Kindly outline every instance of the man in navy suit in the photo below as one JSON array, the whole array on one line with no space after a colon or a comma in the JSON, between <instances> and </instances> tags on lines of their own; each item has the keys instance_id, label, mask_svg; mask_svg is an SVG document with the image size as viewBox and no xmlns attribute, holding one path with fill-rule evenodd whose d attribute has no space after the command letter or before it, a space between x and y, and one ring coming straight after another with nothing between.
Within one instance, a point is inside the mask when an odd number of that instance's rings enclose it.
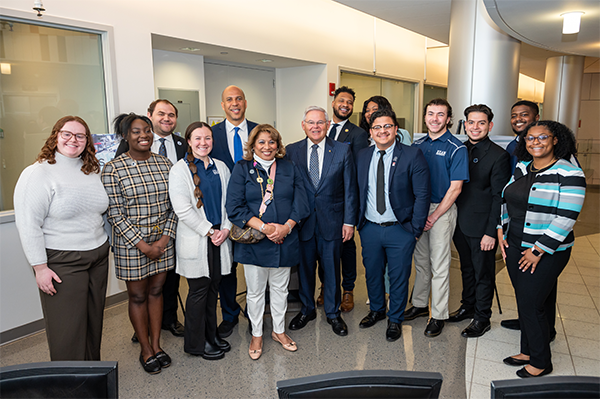
<instances>
[{"instance_id":1,"label":"man in navy suit","mask_svg":"<svg viewBox=\"0 0 600 400\"><path fill-rule=\"evenodd\" d=\"M210 156L223 161L231 171L236 162L243 158L243 147L247 141L250 133L257 124L246 119L245 115L247 104L244 92L236 86L229 86L223 91L221 105L226 115L226 119L212 127L213 135L213 149ZM222 322L218 328L219 335L224 338L230 336L239 319L240 307L236 300L237 288L237 263L233 263L231 274L223 275L220 284L219 293L222 312Z\"/></svg>"},{"instance_id":2,"label":"man in navy suit","mask_svg":"<svg viewBox=\"0 0 600 400\"><path fill-rule=\"evenodd\" d=\"M185 156L188 146L184 139L178 135L173 133L177 124L178 109L168 100L164 99L157 99L150 104L146 113L152 122L153 134L154 137L151 152L165 156L174 164ZM177 320L177 296L179 292L179 276L174 269L167 272L167 276L163 288L163 308L162 329L168 330L174 335L180 337L184 336L184 326ZM123 138L116 152L115 157L130 150L128 144ZM131 340L136 342L137 338L135 333Z\"/></svg>"},{"instance_id":3,"label":"man in navy suit","mask_svg":"<svg viewBox=\"0 0 600 400\"><path fill-rule=\"evenodd\" d=\"M394 341L401 337L401 328L408 296L408 283L411 271L412 255L417 241L423 232L428 214L430 201L430 176L428 164L420 149L404 145L397 140L396 116L393 110L386 108L373 113L371 121L371 135L376 145L360 152L357 161L358 180L360 204L358 230L361 238L363 262L366 273L366 280L370 305L370 313L358 324L362 328L369 328L386 317L386 309L384 276L387 262L390 285L390 297L386 337L387 341Z\"/></svg>"},{"instance_id":4,"label":"man in navy suit","mask_svg":"<svg viewBox=\"0 0 600 400\"><path fill-rule=\"evenodd\" d=\"M300 267L298 272L302 305L300 313L293 318L289 325L290 330L302 329L310 320L316 319L314 294L316 275L316 262L318 258L324 271L324 307L328 322L337 335L344 336L348 334L348 329L340 314L341 295L340 284L340 260L342 244L352 238L357 215L357 194L355 166L349 146L326 137L329 125L327 113L322 107L311 106L305 111L302 126L308 138L286 146L287 155L301 170L310 208L311 214L304 222L299 232L300 238Z\"/></svg>"}]
</instances>

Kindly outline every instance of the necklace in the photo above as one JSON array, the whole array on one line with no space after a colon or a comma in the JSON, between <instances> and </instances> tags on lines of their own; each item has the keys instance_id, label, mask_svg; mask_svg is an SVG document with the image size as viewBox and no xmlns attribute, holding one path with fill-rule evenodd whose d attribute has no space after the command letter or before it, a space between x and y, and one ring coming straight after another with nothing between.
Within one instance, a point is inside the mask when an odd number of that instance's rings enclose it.
<instances>
[{"instance_id":1,"label":"necklace","mask_svg":"<svg viewBox=\"0 0 600 400\"><path fill-rule=\"evenodd\" d=\"M534 166L534 161L531 162L530 166L531 172L538 172L543 169L547 167L557 161L558 160L554 157L553 157L550 162L543 166L543 167L536 169Z\"/></svg>"}]
</instances>

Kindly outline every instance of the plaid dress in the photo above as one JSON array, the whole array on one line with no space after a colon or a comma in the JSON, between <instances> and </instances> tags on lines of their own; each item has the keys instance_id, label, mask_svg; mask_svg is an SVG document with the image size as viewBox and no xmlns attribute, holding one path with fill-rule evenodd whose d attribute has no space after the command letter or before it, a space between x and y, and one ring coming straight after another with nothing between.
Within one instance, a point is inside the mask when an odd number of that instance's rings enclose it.
<instances>
[{"instance_id":1,"label":"plaid dress","mask_svg":"<svg viewBox=\"0 0 600 400\"><path fill-rule=\"evenodd\" d=\"M165 157L152 153L148 160L140 161L134 160L125 153L106 164L102 174L102 181L109 198L108 221L112 226L113 250L115 257L116 275L118 279L129 281L141 280L153 275L173 269L175 264L174 240L170 240L162 257L157 260L151 260L135 246L141 239L150 245L163 235L167 235L174 239L176 234L177 218L172 208L168 192L168 179L171 162Z\"/></svg>"}]
</instances>

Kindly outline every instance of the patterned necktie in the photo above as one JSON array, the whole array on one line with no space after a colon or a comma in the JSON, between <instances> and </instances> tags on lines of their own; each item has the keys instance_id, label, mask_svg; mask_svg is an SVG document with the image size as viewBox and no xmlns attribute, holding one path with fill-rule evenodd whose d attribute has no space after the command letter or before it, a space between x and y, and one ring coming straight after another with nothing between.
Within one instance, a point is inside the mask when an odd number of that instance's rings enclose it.
<instances>
[{"instance_id":1,"label":"patterned necktie","mask_svg":"<svg viewBox=\"0 0 600 400\"><path fill-rule=\"evenodd\" d=\"M240 128L238 127L234 127L234 162L236 162L243 158L243 149L241 137L240 138L239 132Z\"/></svg>"},{"instance_id":2,"label":"patterned necktie","mask_svg":"<svg viewBox=\"0 0 600 400\"><path fill-rule=\"evenodd\" d=\"M383 150L379 150L380 158L378 162L377 173L376 198L377 205L377 209L378 213L382 215L386 210L384 188L384 176L385 178L383 157L387 151Z\"/></svg>"},{"instance_id":3,"label":"patterned necktie","mask_svg":"<svg viewBox=\"0 0 600 400\"><path fill-rule=\"evenodd\" d=\"M337 127L340 125L336 123L331 126L331 128L328 137L334 140L336 140L335 139L337 132Z\"/></svg>"},{"instance_id":4,"label":"patterned necktie","mask_svg":"<svg viewBox=\"0 0 600 400\"><path fill-rule=\"evenodd\" d=\"M316 190L319 182L319 162L317 150L318 146L317 143L312 145L312 150L310 158L309 170L309 174L313 185Z\"/></svg>"},{"instance_id":5,"label":"patterned necktie","mask_svg":"<svg viewBox=\"0 0 600 400\"><path fill-rule=\"evenodd\" d=\"M165 143L166 138L160 138L159 140L161 143L159 149L159 155L166 157L167 157L167 153Z\"/></svg>"}]
</instances>

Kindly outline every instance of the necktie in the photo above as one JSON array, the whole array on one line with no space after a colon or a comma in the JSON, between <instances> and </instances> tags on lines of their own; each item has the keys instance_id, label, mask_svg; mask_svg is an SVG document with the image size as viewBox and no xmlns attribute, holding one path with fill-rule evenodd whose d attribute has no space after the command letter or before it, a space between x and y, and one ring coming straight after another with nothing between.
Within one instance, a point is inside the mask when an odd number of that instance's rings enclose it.
<instances>
[{"instance_id":1,"label":"necktie","mask_svg":"<svg viewBox=\"0 0 600 400\"><path fill-rule=\"evenodd\" d=\"M159 140L161 143L159 149L159 155L166 157L167 157L167 153L165 143L166 138L160 138Z\"/></svg>"},{"instance_id":2,"label":"necktie","mask_svg":"<svg viewBox=\"0 0 600 400\"><path fill-rule=\"evenodd\" d=\"M318 146L317 143L312 145L312 150L310 158L309 170L309 174L313 185L316 190L319 182L319 163L317 150Z\"/></svg>"},{"instance_id":3,"label":"necktie","mask_svg":"<svg viewBox=\"0 0 600 400\"><path fill-rule=\"evenodd\" d=\"M376 199L377 201L377 210L379 214L383 214L386 210L384 188L384 176L385 178L383 157L385 154L385 150L379 150L380 158L378 162L377 173Z\"/></svg>"},{"instance_id":4,"label":"necktie","mask_svg":"<svg viewBox=\"0 0 600 400\"><path fill-rule=\"evenodd\" d=\"M236 162L243 158L243 148L241 138L239 134L240 127L234 127L234 162Z\"/></svg>"},{"instance_id":5,"label":"necktie","mask_svg":"<svg viewBox=\"0 0 600 400\"><path fill-rule=\"evenodd\" d=\"M328 137L334 140L336 140L335 139L337 132L337 127L340 125L336 123L332 125Z\"/></svg>"}]
</instances>

